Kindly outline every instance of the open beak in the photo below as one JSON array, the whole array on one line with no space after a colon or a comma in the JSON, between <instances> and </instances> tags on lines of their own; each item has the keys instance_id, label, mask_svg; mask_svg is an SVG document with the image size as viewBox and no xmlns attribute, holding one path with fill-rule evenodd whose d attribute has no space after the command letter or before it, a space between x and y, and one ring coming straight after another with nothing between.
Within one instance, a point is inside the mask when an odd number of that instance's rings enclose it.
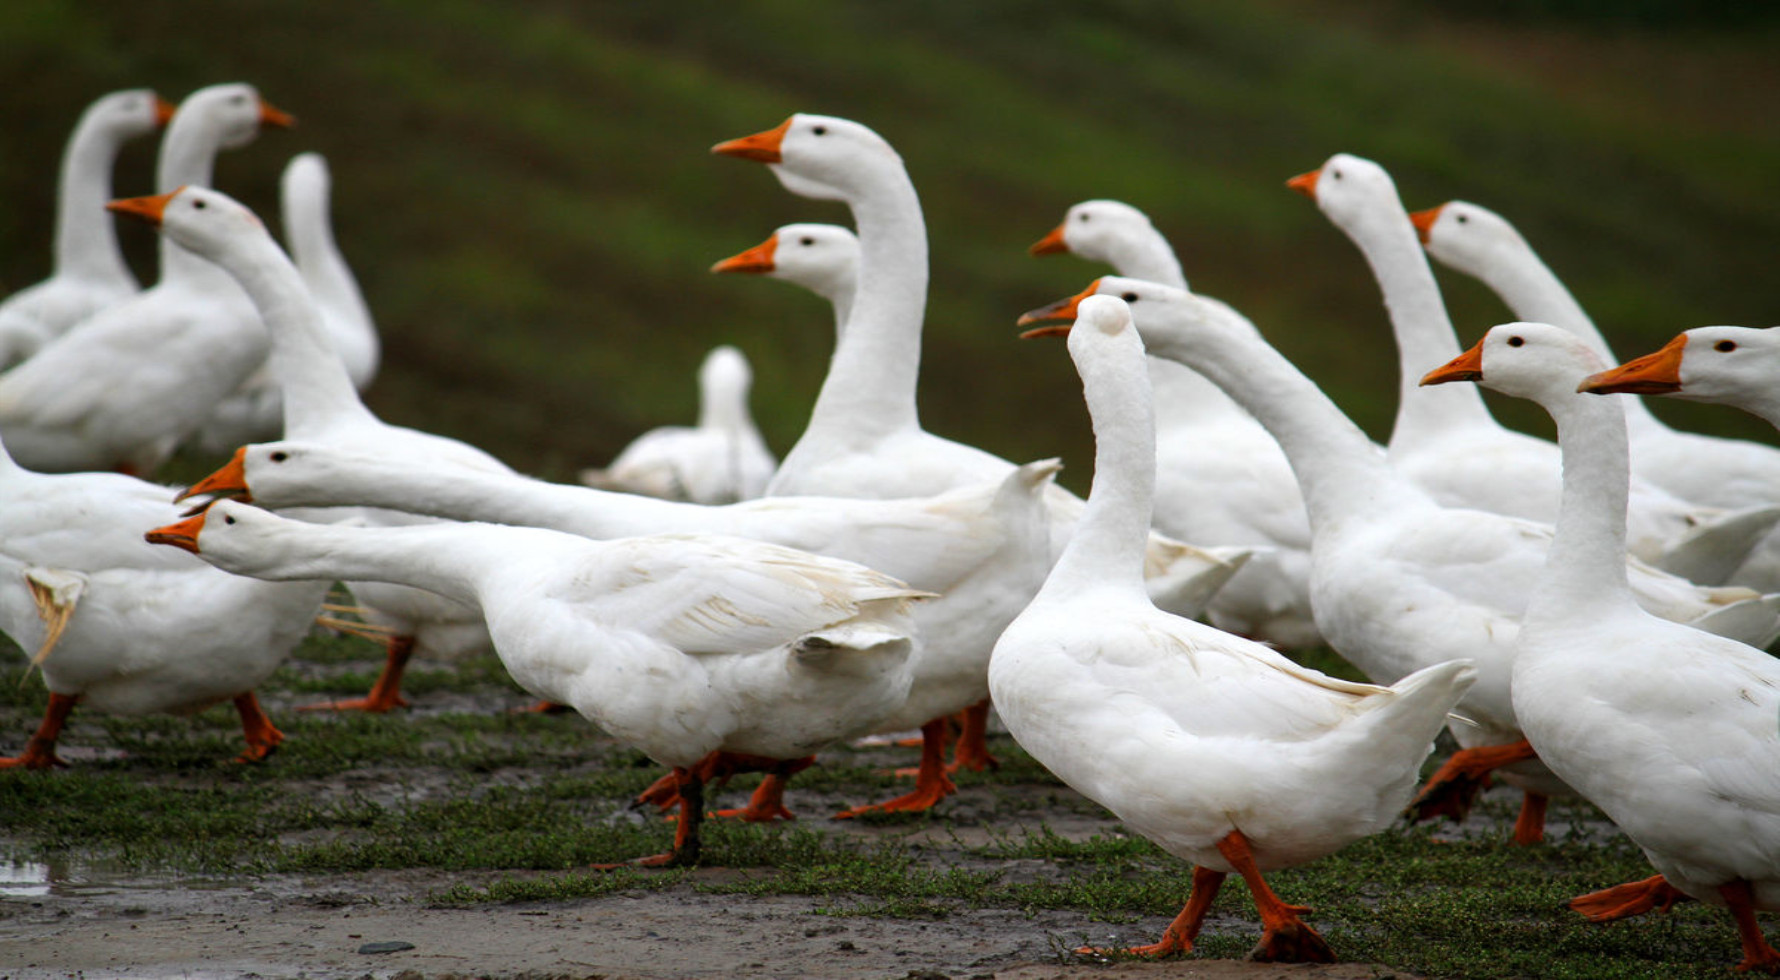
<instances>
[{"instance_id":1,"label":"open beak","mask_svg":"<svg viewBox=\"0 0 1780 980\"><path fill-rule=\"evenodd\" d=\"M1413 212L1408 215L1417 232L1419 240L1425 245L1430 244L1432 229L1434 225L1445 206L1444 204L1434 208Z\"/></svg>"},{"instance_id":2,"label":"open beak","mask_svg":"<svg viewBox=\"0 0 1780 980\"><path fill-rule=\"evenodd\" d=\"M787 119L774 129L719 143L711 148L714 153L766 163L781 163L781 143L792 122L791 117Z\"/></svg>"},{"instance_id":3,"label":"open beak","mask_svg":"<svg viewBox=\"0 0 1780 980\"><path fill-rule=\"evenodd\" d=\"M1083 291L1075 295L1021 315L1016 324L1022 326L1047 320L1065 320L1069 322L1039 326L1026 331L1020 335L1022 339L1067 335L1077 316L1080 303L1088 297L1096 294L1100 280L1096 279Z\"/></svg>"},{"instance_id":4,"label":"open beak","mask_svg":"<svg viewBox=\"0 0 1780 980\"><path fill-rule=\"evenodd\" d=\"M157 228L161 225L165 209L174 197L184 190L184 185L174 191L159 195L130 198L110 201L105 206L108 211L140 220Z\"/></svg>"},{"instance_id":5,"label":"open beak","mask_svg":"<svg viewBox=\"0 0 1780 980\"><path fill-rule=\"evenodd\" d=\"M776 232L762 243L747 250L717 262L709 270L714 273L731 273L766 274L774 271L777 242Z\"/></svg>"},{"instance_id":6,"label":"open beak","mask_svg":"<svg viewBox=\"0 0 1780 980\"><path fill-rule=\"evenodd\" d=\"M1314 200L1316 199L1316 188L1321 169L1315 170L1298 175L1288 180L1286 186Z\"/></svg>"},{"instance_id":7,"label":"open beak","mask_svg":"<svg viewBox=\"0 0 1780 980\"><path fill-rule=\"evenodd\" d=\"M252 501L244 469L245 447L240 447L227 463L212 474L184 490L174 499L177 503L201 494L209 494L221 497L232 497L248 503Z\"/></svg>"},{"instance_id":8,"label":"open beak","mask_svg":"<svg viewBox=\"0 0 1780 980\"><path fill-rule=\"evenodd\" d=\"M1644 395L1657 395L1671 393L1681 390L1682 384L1679 373L1688 336L1684 333L1677 336L1657 351L1588 377L1578 386L1578 391L1600 394L1615 393L1628 393Z\"/></svg>"},{"instance_id":9,"label":"open beak","mask_svg":"<svg viewBox=\"0 0 1780 980\"><path fill-rule=\"evenodd\" d=\"M1036 256L1050 254L1065 253L1069 251L1064 239L1064 225L1060 224L1045 236L1029 247L1029 253Z\"/></svg>"},{"instance_id":10,"label":"open beak","mask_svg":"<svg viewBox=\"0 0 1780 980\"><path fill-rule=\"evenodd\" d=\"M1476 345L1446 364L1427 373L1420 381L1420 385L1425 386L1460 381L1479 381L1483 378L1482 351L1483 342L1481 339Z\"/></svg>"},{"instance_id":11,"label":"open beak","mask_svg":"<svg viewBox=\"0 0 1780 980\"><path fill-rule=\"evenodd\" d=\"M201 512L184 520L149 531L144 536L149 543L171 545L195 554L199 554L198 537L203 528L207 512Z\"/></svg>"}]
</instances>

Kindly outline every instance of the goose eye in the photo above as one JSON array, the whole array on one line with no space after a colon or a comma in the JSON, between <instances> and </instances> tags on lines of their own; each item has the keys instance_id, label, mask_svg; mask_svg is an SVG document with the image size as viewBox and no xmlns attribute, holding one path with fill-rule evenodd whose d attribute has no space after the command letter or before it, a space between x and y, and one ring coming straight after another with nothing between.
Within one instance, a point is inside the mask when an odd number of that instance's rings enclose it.
<instances>
[{"instance_id":1,"label":"goose eye","mask_svg":"<svg viewBox=\"0 0 1780 980\"><path fill-rule=\"evenodd\" d=\"M1461 214L1456 217L1456 221L1459 223L1468 223L1468 216Z\"/></svg>"},{"instance_id":2,"label":"goose eye","mask_svg":"<svg viewBox=\"0 0 1780 980\"><path fill-rule=\"evenodd\" d=\"M1121 295L1121 299L1128 303L1133 303L1139 300L1139 296L1134 292L1126 292Z\"/></svg>"},{"instance_id":3,"label":"goose eye","mask_svg":"<svg viewBox=\"0 0 1780 980\"><path fill-rule=\"evenodd\" d=\"M1082 222L1088 222L1091 218L1091 214L1083 213L1078 216L1078 220Z\"/></svg>"},{"instance_id":4,"label":"goose eye","mask_svg":"<svg viewBox=\"0 0 1780 980\"><path fill-rule=\"evenodd\" d=\"M1508 346L1515 347L1523 346L1525 342L1523 338L1519 336L1511 336L1507 341Z\"/></svg>"},{"instance_id":5,"label":"goose eye","mask_svg":"<svg viewBox=\"0 0 1780 980\"><path fill-rule=\"evenodd\" d=\"M819 136L825 135L827 131L827 127L825 126L819 125L814 127L812 131L814 135Z\"/></svg>"},{"instance_id":6,"label":"goose eye","mask_svg":"<svg viewBox=\"0 0 1780 980\"><path fill-rule=\"evenodd\" d=\"M1715 350L1722 352L1730 352L1735 350L1738 346L1736 342L1729 340L1722 340L1714 345Z\"/></svg>"},{"instance_id":7,"label":"goose eye","mask_svg":"<svg viewBox=\"0 0 1780 980\"><path fill-rule=\"evenodd\" d=\"M815 243L813 238L809 237L805 237L800 240L800 243L804 246L813 246Z\"/></svg>"},{"instance_id":8,"label":"goose eye","mask_svg":"<svg viewBox=\"0 0 1780 980\"><path fill-rule=\"evenodd\" d=\"M246 103L246 96L239 94L232 97L230 101L232 104L239 105Z\"/></svg>"},{"instance_id":9,"label":"goose eye","mask_svg":"<svg viewBox=\"0 0 1780 980\"><path fill-rule=\"evenodd\" d=\"M224 521L227 524L232 525L236 523L236 519L231 516L225 516Z\"/></svg>"},{"instance_id":10,"label":"goose eye","mask_svg":"<svg viewBox=\"0 0 1780 980\"><path fill-rule=\"evenodd\" d=\"M1335 169L1331 174L1334 179L1341 179L1343 175L1339 169Z\"/></svg>"},{"instance_id":11,"label":"goose eye","mask_svg":"<svg viewBox=\"0 0 1780 980\"><path fill-rule=\"evenodd\" d=\"M274 462L282 462L288 460L288 453L282 451L278 451L271 454L269 458Z\"/></svg>"},{"instance_id":12,"label":"goose eye","mask_svg":"<svg viewBox=\"0 0 1780 980\"><path fill-rule=\"evenodd\" d=\"M197 200L193 202L193 207L196 209L203 209L207 208L207 203L202 200Z\"/></svg>"}]
</instances>

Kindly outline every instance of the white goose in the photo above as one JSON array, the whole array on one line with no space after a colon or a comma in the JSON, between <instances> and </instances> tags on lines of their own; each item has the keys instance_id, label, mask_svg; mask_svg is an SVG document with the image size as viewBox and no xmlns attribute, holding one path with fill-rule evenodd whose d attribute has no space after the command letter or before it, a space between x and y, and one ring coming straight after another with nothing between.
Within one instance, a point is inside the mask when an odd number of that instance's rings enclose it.
<instances>
[{"instance_id":1,"label":"white goose","mask_svg":"<svg viewBox=\"0 0 1780 980\"><path fill-rule=\"evenodd\" d=\"M1780 486L1780 449L1756 442L1703 435L1674 429L1653 414L1641 399L1624 399L1634 475L1685 500L1713 507L1744 510L1749 521L1715 521L1718 533L1731 536L1739 547L1771 526ZM1455 201L1410 215L1428 253L1450 267L1484 281L1507 305L1519 320L1556 324L1576 334L1609 364L1618 360L1589 316L1513 225L1494 211L1467 202ZM1780 590L1780 535L1770 535L1728 580L1767 591ZM1697 581L1704 580L1704 569L1694 575L1666 560L1665 566Z\"/></svg>"},{"instance_id":2,"label":"white goose","mask_svg":"<svg viewBox=\"0 0 1780 980\"><path fill-rule=\"evenodd\" d=\"M1682 332L1657 351L1590 377L1587 390L1599 393L1622 392L1665 395L1679 399L1730 405L1757 416L1780 430L1780 328L1755 328L1732 326L1706 326Z\"/></svg>"},{"instance_id":3,"label":"white goose","mask_svg":"<svg viewBox=\"0 0 1780 980\"><path fill-rule=\"evenodd\" d=\"M1738 971L1780 972L1780 954L1766 942L1754 917L1755 909L1780 910L1780 734L1774 722L1780 706L1780 663L1759 649L1652 617L1638 606L1624 576L1628 443L1620 405L1578 392L1578 381L1604 365L1584 341L1556 326L1513 322L1493 328L1476 347L1428 375L1425 384L1470 379L1505 393L1535 400L1555 418L1564 450L1564 497L1549 561L1523 620L1514 672L1514 706L1528 737L1547 765L1605 812L1648 856L1661 875L1574 899L1571 905L1598 922L1623 917L1689 897L1728 908L1739 929L1744 957Z\"/></svg>"},{"instance_id":4,"label":"white goose","mask_svg":"<svg viewBox=\"0 0 1780 980\"><path fill-rule=\"evenodd\" d=\"M318 306L297 270L255 215L222 193L200 187L186 187L163 195L113 202L114 210L152 223L194 260L211 263L249 297L271 333L267 367L281 387L285 431L304 438L354 440L386 452L428 457L447 464L487 472L512 473L490 454L453 439L382 423L362 404L324 329ZM488 640L479 612L450 599L395 584L348 583L373 624L387 630L386 665L367 697L330 702L311 707L382 712L402 704L399 682L408 660L418 652L451 658L487 646ZM357 515L375 523L412 523L422 519L394 512Z\"/></svg>"},{"instance_id":5,"label":"white goose","mask_svg":"<svg viewBox=\"0 0 1780 980\"><path fill-rule=\"evenodd\" d=\"M269 677L306 633L327 588L328 582L265 583L224 573L184 556L148 546L141 533L180 516L167 487L112 473L38 474L21 467L0 447L0 629L32 653L51 695L45 719L20 755L0 760L0 767L45 768L62 764L54 750L63 725L76 705L121 715L190 714L231 699L241 716L247 747L239 761L257 761L269 755L284 738L261 709L252 690Z\"/></svg>"},{"instance_id":6,"label":"white goose","mask_svg":"<svg viewBox=\"0 0 1780 980\"><path fill-rule=\"evenodd\" d=\"M1548 522L1554 519L1560 490L1558 449L1550 442L1504 428L1494 419L1476 389L1418 389L1416 382L1423 365L1447 361L1461 351L1436 282L1388 173L1373 161L1338 153L1321 168L1291 179L1287 184L1308 196L1361 249L1380 284L1397 342L1400 368L1399 405L1388 448L1394 464L1443 502ZM1669 548L1686 546L1697 525L1718 515L1695 508L1655 487L1640 483L1634 487L1628 530L1632 553L1666 567ZM1722 564L1714 580L1727 576L1744 557L1712 547ZM1683 566L1697 572L1699 557L1688 551Z\"/></svg>"},{"instance_id":7,"label":"white goose","mask_svg":"<svg viewBox=\"0 0 1780 980\"><path fill-rule=\"evenodd\" d=\"M331 178L325 159L316 152L295 155L284 169L280 185L282 214L289 254L314 298L333 350L339 356L356 390L363 391L375 376L380 360L380 342L372 316L350 268L335 241L329 213ZM217 405L195 438L205 452L226 453L248 441L277 437L282 429L281 389L263 361L238 389Z\"/></svg>"},{"instance_id":8,"label":"white goose","mask_svg":"<svg viewBox=\"0 0 1780 980\"><path fill-rule=\"evenodd\" d=\"M112 221L102 208L111 198L112 173L118 152L126 141L155 131L170 120L175 108L149 89L131 89L100 97L83 112L63 153L58 189L52 276L12 295L0 304L0 371L32 356L44 344L102 308L122 301L141 289L121 254Z\"/></svg>"},{"instance_id":9,"label":"white goose","mask_svg":"<svg viewBox=\"0 0 1780 980\"><path fill-rule=\"evenodd\" d=\"M16 460L34 470L57 471L123 468L146 474L159 465L208 412L264 358L268 340L250 301L220 268L163 240L161 280L153 287L94 315L0 377L0 428ZM163 191L209 183L216 152L250 143L263 124L288 125L291 118L263 101L249 84L228 84L204 88L188 97L175 115L161 146L157 182Z\"/></svg>"},{"instance_id":10,"label":"white goose","mask_svg":"<svg viewBox=\"0 0 1780 980\"><path fill-rule=\"evenodd\" d=\"M571 706L614 736L675 770L683 803L673 851L641 863L676 866L697 862L703 782L693 766L717 750L776 760L798 760L835 741L868 731L905 700L916 634L906 607L924 594L865 567L742 538L663 536L597 542L544 529L453 523L401 528L358 528L290 521L241 502L222 500L187 521L151 532L150 540L186 548L221 568L257 577L382 580L436 592L481 611L498 655L517 682L539 697Z\"/></svg>"},{"instance_id":11,"label":"white goose","mask_svg":"<svg viewBox=\"0 0 1780 980\"><path fill-rule=\"evenodd\" d=\"M831 303L834 312L837 339L849 319L857 287L859 260L859 243L852 231L837 225L814 223L794 223L780 227L761 244L715 263L710 270L715 273L758 274L799 285Z\"/></svg>"},{"instance_id":12,"label":"white goose","mask_svg":"<svg viewBox=\"0 0 1780 980\"><path fill-rule=\"evenodd\" d=\"M1333 648L1378 683L1394 683L1416 670L1457 656L1475 660L1480 679L1462 701L1452 732L1462 748L1438 772L1416 804L1421 817L1464 814L1481 779L1499 766L1516 764L1503 775L1528 794L1514 832L1518 843L1540 840L1547 796L1565 789L1535 762L1515 720L1509 684L1517 627L1551 540L1551 527L1490 512L1447 507L1395 469L1384 453L1311 382L1224 305L1155 283L1104 276L1081 294L1022 317L1022 322L1072 315L1080 302L1097 293L1125 298L1151 355L1181 360L1219 384L1273 433L1291 461L1307 502L1313 534L1311 592L1318 624ZM1633 561L1627 565L1641 601L1659 615L1767 643L1780 633L1780 596L1759 598L1748 589L1700 587Z\"/></svg>"},{"instance_id":13,"label":"white goose","mask_svg":"<svg viewBox=\"0 0 1780 980\"><path fill-rule=\"evenodd\" d=\"M644 433L624 448L606 468L582 470L579 480L591 487L703 504L721 504L760 497L777 464L749 413L748 398L753 379L751 367L739 348L722 344L708 353L699 370L699 417L696 427L662 426Z\"/></svg>"},{"instance_id":14,"label":"white goose","mask_svg":"<svg viewBox=\"0 0 1780 980\"><path fill-rule=\"evenodd\" d=\"M1189 951L1225 875L1238 872L1248 885L1266 930L1253 959L1333 961L1333 954L1321 937L1267 887L1261 872L1316 859L1393 823L1411 796L1419 769L1448 713L1477 676L1469 660L1424 667L1389 688L1341 681L1300 666L1268 647L1156 609L1144 591L1141 574L1155 469L1152 410L1141 343L1124 303L1111 296L1083 299L1068 344L1083 381L1097 443L1093 489L1077 529L1039 594L996 644L990 680L998 710L1021 745L1072 787L1114 812L1121 821L1195 867L1192 894L1159 943L1126 951L1153 957Z\"/></svg>"},{"instance_id":15,"label":"white goose","mask_svg":"<svg viewBox=\"0 0 1780 980\"><path fill-rule=\"evenodd\" d=\"M274 334L271 368L285 386L285 412L293 440L242 449L224 469L186 493L228 493L251 489L259 503L280 507L366 505L455 517L534 524L601 538L652 533L716 533L753 537L863 562L945 596L919 612L921 625L949 641L917 659L914 688L891 721L902 729L960 709L987 697L986 664L995 638L1036 590L1049 560L1048 527L1039 509L1054 463L1030 464L1000 477L929 498L888 500L780 498L709 507L526 480L461 442L382 424L363 407L316 324L315 309L294 270L251 213L219 192L190 187L176 194L141 200L132 206L190 247L230 269L259 304ZM391 643L389 665L366 704L347 704L379 711L393 703L401 669L417 644ZM933 771L917 785L916 801L929 807L951 787L943 772ZM390 618L392 597L354 585L360 600ZM457 626L460 618L439 613L418 623Z\"/></svg>"},{"instance_id":16,"label":"white goose","mask_svg":"<svg viewBox=\"0 0 1780 980\"><path fill-rule=\"evenodd\" d=\"M1157 480L1154 519L1157 528L1174 537L1203 544L1253 546L1258 552L1210 601L1206 616L1215 626L1293 650L1321 644L1309 601L1310 531L1302 497L1284 454L1268 432L1215 385L1182 364L1154 357L1147 360L1157 419ZM1067 252L1112 265L1118 275L1186 289L1188 284L1172 248L1143 212L1118 200L1091 200L1072 205L1059 225L1029 249L1035 255Z\"/></svg>"}]
</instances>

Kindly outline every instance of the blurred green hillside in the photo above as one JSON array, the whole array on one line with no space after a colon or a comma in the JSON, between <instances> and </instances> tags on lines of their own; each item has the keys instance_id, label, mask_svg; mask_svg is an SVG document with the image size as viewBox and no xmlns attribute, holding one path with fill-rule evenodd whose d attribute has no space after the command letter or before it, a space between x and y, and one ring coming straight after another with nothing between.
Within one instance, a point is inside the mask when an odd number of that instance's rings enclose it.
<instances>
[{"instance_id":1,"label":"blurred green hillside","mask_svg":"<svg viewBox=\"0 0 1780 980\"><path fill-rule=\"evenodd\" d=\"M1343 150L1383 162L1412 209L1464 197L1509 215L1580 296L1624 357L1646 352L1681 328L1709 323L1772 324L1780 314L1780 137L1774 17L1691 17L1683 5L1497 2L1463 18L1395 0L1200 2L601 3L548 0L308 0L302 4L191 0L175 4L21 3L2 5L0 292L22 287L46 274L54 176L63 140L85 103L110 89L149 84L173 100L210 82L247 80L301 122L219 160L217 184L275 221L276 175L294 152L320 150L334 167L336 231L383 329L386 363L368 398L384 418L468 438L524 469L560 477L607 458L643 428L692 419L695 365L712 344L736 342L756 365L755 413L780 454L799 434L827 362L832 322L820 302L783 284L710 276L705 268L792 220L847 220L843 208L788 196L761 166L710 156L707 147L806 110L853 117L879 130L905 157L927 212L934 265L920 399L926 427L1020 460L1063 453L1082 487L1090 456L1078 385L1061 345L1017 341L1014 317L1079 289L1102 269L1072 258L1033 260L1024 251L1078 199L1116 196L1147 210L1176 245L1195 288L1235 303L1375 435L1385 436L1394 407L1395 358L1377 290L1355 248L1282 181ZM1464 342L1507 315L1479 286L1441 273ZM1663 404L1658 411L1696 427L1768 439L1761 425L1725 409ZM152 145L130 147L116 181L120 196L151 190ZM148 233L125 229L139 271L152 280ZM1543 425L1518 406L1503 414L1520 425Z\"/></svg>"}]
</instances>

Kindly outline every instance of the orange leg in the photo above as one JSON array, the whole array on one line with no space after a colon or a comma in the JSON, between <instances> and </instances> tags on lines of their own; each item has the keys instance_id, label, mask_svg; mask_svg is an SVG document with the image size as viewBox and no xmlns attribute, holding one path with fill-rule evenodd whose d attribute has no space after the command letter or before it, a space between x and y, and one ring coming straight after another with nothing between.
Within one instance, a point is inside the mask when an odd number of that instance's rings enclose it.
<instances>
[{"instance_id":1,"label":"orange leg","mask_svg":"<svg viewBox=\"0 0 1780 980\"><path fill-rule=\"evenodd\" d=\"M1718 892L1725 899L1739 932L1745 959L1735 968L1738 972L1757 971L1770 974L1780 974L1780 954L1765 939L1755 918L1752 887L1748 881L1738 879L1718 887Z\"/></svg>"},{"instance_id":2,"label":"orange leg","mask_svg":"<svg viewBox=\"0 0 1780 980\"><path fill-rule=\"evenodd\" d=\"M1170 924L1158 943L1119 950L1094 947L1079 947L1074 951L1081 954L1104 955L1117 953L1145 957L1159 957L1190 952L1206 917L1225 878L1226 873L1195 866L1193 873L1193 881L1188 899L1181 913Z\"/></svg>"},{"instance_id":3,"label":"orange leg","mask_svg":"<svg viewBox=\"0 0 1780 980\"><path fill-rule=\"evenodd\" d=\"M1655 909L1666 913L1677 901L1689 901L1691 897L1670 885L1661 874L1650 878L1583 895L1568 901L1568 906L1593 922L1607 922L1638 915Z\"/></svg>"},{"instance_id":4,"label":"orange leg","mask_svg":"<svg viewBox=\"0 0 1780 980\"><path fill-rule=\"evenodd\" d=\"M1249 959L1261 962L1335 962L1335 955L1321 936L1298 917L1309 908L1285 903L1273 893L1262 877L1246 839L1239 830L1234 830L1217 844L1218 850L1243 878L1249 887L1264 928L1262 940L1249 955Z\"/></svg>"},{"instance_id":5,"label":"orange leg","mask_svg":"<svg viewBox=\"0 0 1780 980\"><path fill-rule=\"evenodd\" d=\"M768 773L752 795L746 807L737 809L725 809L714 811L710 816L722 818L732 818L747 822L770 822L778 819L795 820L796 816L783 804L783 792L791 776L814 763L815 758L811 756L779 763Z\"/></svg>"},{"instance_id":6,"label":"orange leg","mask_svg":"<svg viewBox=\"0 0 1780 980\"><path fill-rule=\"evenodd\" d=\"M859 806L835 814L834 819L847 819L871 812L925 811L936 805L940 800L956 791L956 786L945 773L944 752L947 736L947 719L942 717L930 721L922 726L923 750L915 789L908 794L882 803Z\"/></svg>"},{"instance_id":7,"label":"orange leg","mask_svg":"<svg viewBox=\"0 0 1780 980\"><path fill-rule=\"evenodd\" d=\"M951 773L963 769L979 772L988 769L999 769L999 761L990 754L986 742L987 721L990 708L990 700L986 698L966 709L957 716L962 731L955 745L953 759L947 771Z\"/></svg>"},{"instance_id":8,"label":"orange leg","mask_svg":"<svg viewBox=\"0 0 1780 980\"><path fill-rule=\"evenodd\" d=\"M914 778L918 780L928 765L926 754L930 749L938 750L943 764L943 758L952 745L955 733L957 715L942 717L921 727L921 738L908 744L918 745L924 750L920 764L914 767L901 767L892 771L892 775L899 778ZM930 734L934 722L939 722L937 743L932 740L936 737ZM949 766L945 771L950 772Z\"/></svg>"},{"instance_id":9,"label":"orange leg","mask_svg":"<svg viewBox=\"0 0 1780 980\"><path fill-rule=\"evenodd\" d=\"M261 762L272 754L285 738L284 734L276 729L259 704L255 694L250 691L235 698L234 704L241 718L247 748L235 761L245 763Z\"/></svg>"},{"instance_id":10,"label":"orange leg","mask_svg":"<svg viewBox=\"0 0 1780 980\"><path fill-rule=\"evenodd\" d=\"M1517 817L1513 833L1513 843L1520 845L1532 845L1543 841L1546 809L1549 801L1547 796L1529 791L1524 794L1523 805Z\"/></svg>"},{"instance_id":11,"label":"orange leg","mask_svg":"<svg viewBox=\"0 0 1780 980\"><path fill-rule=\"evenodd\" d=\"M299 707L299 711L326 710L340 711L357 710L375 713L385 713L396 707L405 707L410 703L400 695L400 685L406 665L413 653L415 639L411 636L391 636L387 644L386 664L366 697L323 702Z\"/></svg>"},{"instance_id":12,"label":"orange leg","mask_svg":"<svg viewBox=\"0 0 1780 980\"><path fill-rule=\"evenodd\" d=\"M22 753L18 757L0 758L0 768L44 769L54 767L68 767L66 763L55 755L55 745L68 717L80 699L80 695L65 695L52 692L44 719Z\"/></svg>"},{"instance_id":13,"label":"orange leg","mask_svg":"<svg viewBox=\"0 0 1780 980\"><path fill-rule=\"evenodd\" d=\"M627 866L650 867L683 867L698 864L700 848L698 829L703 820L703 781L696 768L675 767L673 771L680 808L673 849L669 852L622 863L597 864L592 866L595 870L608 870Z\"/></svg>"},{"instance_id":14,"label":"orange leg","mask_svg":"<svg viewBox=\"0 0 1780 980\"><path fill-rule=\"evenodd\" d=\"M1435 773L1410 805L1411 820L1418 821L1446 815L1462 821L1472 805L1478 792L1489 784L1489 776L1493 770L1509 764L1536 758L1536 754L1528 742L1524 739L1511 744L1463 749L1453 754Z\"/></svg>"}]
</instances>

